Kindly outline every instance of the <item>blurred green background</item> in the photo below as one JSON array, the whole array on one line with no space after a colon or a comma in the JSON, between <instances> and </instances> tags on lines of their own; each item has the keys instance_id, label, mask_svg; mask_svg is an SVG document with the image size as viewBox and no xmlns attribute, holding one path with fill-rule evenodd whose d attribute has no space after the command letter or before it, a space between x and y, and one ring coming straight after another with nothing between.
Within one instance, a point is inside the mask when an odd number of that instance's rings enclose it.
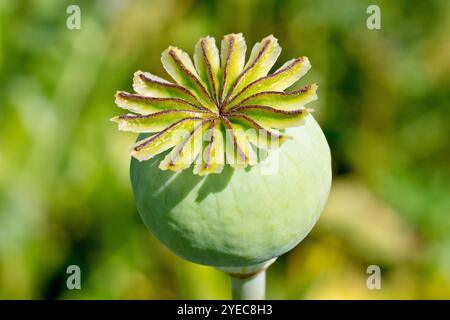
<instances>
[{"instance_id":1,"label":"blurred green background","mask_svg":"<svg viewBox=\"0 0 450 320\"><path fill-rule=\"evenodd\" d=\"M0 298L100 299L163 299L170 298L211 299L230 298L228 278L212 268L192 264L176 257L147 232L136 211L128 177L129 155L127 151L136 135L119 132L109 118L121 112L114 106L115 90L131 90L132 73L139 69L166 77L160 63L160 53L172 43L191 53L198 38L209 34L219 41L226 33L243 32L249 46L272 32L284 48L276 68L289 58L307 55L314 66L299 85L315 82L319 84L319 100L312 104L332 149L334 182L328 206L318 224L309 237L294 250L283 256L269 269L267 296L273 299L379 299L450 298L450 2L446 0L420 1L359 1L238 0L198 1L167 0L143 1L108 0L100 1L2 1L0 9ZM80 265L82 274L82 290L66 289L66 267L72 264ZM366 268L374 263L382 269L382 290L368 290ZM367 6L376 3L381 7L381 31L366 28ZM72 3L81 7L81 30L68 30L66 9Z\"/></svg>"}]
</instances>

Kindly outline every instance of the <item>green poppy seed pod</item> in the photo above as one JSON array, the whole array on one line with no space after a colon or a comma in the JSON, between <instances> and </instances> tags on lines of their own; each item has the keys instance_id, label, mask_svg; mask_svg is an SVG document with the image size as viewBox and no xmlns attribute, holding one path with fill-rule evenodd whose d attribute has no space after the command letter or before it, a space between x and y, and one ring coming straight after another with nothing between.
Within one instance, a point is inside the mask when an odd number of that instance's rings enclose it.
<instances>
[{"instance_id":1,"label":"green poppy seed pod","mask_svg":"<svg viewBox=\"0 0 450 320\"><path fill-rule=\"evenodd\" d=\"M132 148L131 179L138 210L147 227L157 238L178 255L193 262L216 267L232 275L233 297L257 299L264 296L264 276L262 271L277 257L291 249L305 237L317 221L328 197L331 181L330 151L323 133L306 105L317 98L317 84L285 92L312 67L307 57L299 57L288 61L269 74L282 50L277 39L271 35L256 43L245 63L247 47L242 34L231 34L223 37L220 52L213 37L204 37L196 43L193 62L187 53L175 47L170 47L162 53L161 60L165 69L175 83L146 72L136 71L133 81L134 93L120 92L116 93L116 105L132 113L113 117L120 130L142 133Z\"/></svg>"},{"instance_id":2,"label":"green poppy seed pod","mask_svg":"<svg viewBox=\"0 0 450 320\"><path fill-rule=\"evenodd\" d=\"M287 130L293 138L285 143L278 153L273 152L261 163L252 167L248 170L226 167L220 175L211 174L205 177L198 176L187 170L176 173L159 169L160 155L142 163L134 159L131 163L131 180L138 210L147 227L158 239L179 256L196 263L219 267L239 267L255 265L279 256L295 247L310 231L319 217L328 197L331 181L330 151L324 135L313 117L309 115L302 126ZM267 174L263 172L264 165L271 162L277 156L278 166L274 172Z\"/></svg>"}]
</instances>

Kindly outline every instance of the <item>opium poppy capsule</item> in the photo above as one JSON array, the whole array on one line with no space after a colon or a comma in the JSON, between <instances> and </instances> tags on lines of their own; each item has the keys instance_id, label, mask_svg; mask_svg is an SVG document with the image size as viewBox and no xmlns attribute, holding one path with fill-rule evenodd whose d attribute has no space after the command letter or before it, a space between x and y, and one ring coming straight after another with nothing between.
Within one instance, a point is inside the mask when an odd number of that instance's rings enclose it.
<instances>
[{"instance_id":1,"label":"opium poppy capsule","mask_svg":"<svg viewBox=\"0 0 450 320\"><path fill-rule=\"evenodd\" d=\"M331 161L329 148L325 136L306 105L317 98L315 84L292 90L288 89L310 69L311 65L307 57L294 58L269 74L281 51L276 38L268 36L254 46L245 64L246 44L241 34L229 34L222 40L220 53L213 37L201 38L195 47L194 61L179 48L169 47L162 55L162 64L174 82L140 71L136 72L133 86L136 93L117 92L116 105L133 113L112 118L119 124L119 129L141 133L136 144L132 146L131 180L138 210L148 229L163 243L178 255L190 261L219 268L232 276L234 298L264 298L264 270L279 256L295 247L312 229L325 205L331 185Z\"/></svg>"}]
</instances>

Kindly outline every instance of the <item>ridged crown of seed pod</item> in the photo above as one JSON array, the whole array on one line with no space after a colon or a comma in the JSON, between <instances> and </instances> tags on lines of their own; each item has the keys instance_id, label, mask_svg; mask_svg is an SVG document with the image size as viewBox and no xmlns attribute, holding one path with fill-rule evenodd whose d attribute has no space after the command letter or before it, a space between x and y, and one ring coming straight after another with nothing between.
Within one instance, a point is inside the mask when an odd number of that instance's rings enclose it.
<instances>
[{"instance_id":1,"label":"ridged crown of seed pod","mask_svg":"<svg viewBox=\"0 0 450 320\"><path fill-rule=\"evenodd\" d=\"M174 79L175 83L146 72L138 71L134 74L133 87L136 93L116 92L116 105L133 113L111 118L117 123L120 130L152 134L133 145L131 149L132 156L139 160L147 160L165 151L171 149L160 163L159 169L178 171L188 168L195 161L194 173L200 175L222 172L223 168L226 163L235 168L242 168L257 162L256 150L278 148L288 137L282 133L283 129L301 125L304 118L311 110L304 107L307 103L316 99L317 84L309 85L294 91L284 91L300 79L311 67L308 57L300 57L288 61L275 71L269 74L281 51L277 39L271 35L266 37L254 45L247 62L245 64L246 44L242 34L230 34L223 37L220 53L213 38L208 36L199 40L195 46L194 61L182 50L171 46L162 53L161 60L166 71Z\"/></svg>"}]
</instances>

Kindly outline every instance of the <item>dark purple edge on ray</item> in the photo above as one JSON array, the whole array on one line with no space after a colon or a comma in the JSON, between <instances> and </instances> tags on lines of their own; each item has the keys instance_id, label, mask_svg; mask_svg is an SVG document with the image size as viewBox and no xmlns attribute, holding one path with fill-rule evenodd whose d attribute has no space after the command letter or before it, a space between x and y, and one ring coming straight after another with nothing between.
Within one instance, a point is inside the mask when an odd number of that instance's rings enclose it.
<instances>
[{"instance_id":1,"label":"dark purple edge on ray","mask_svg":"<svg viewBox=\"0 0 450 320\"><path fill-rule=\"evenodd\" d=\"M115 95L117 95L121 98L128 99L134 99L144 101L153 101L157 102L168 101L178 102L194 108L200 111L201 112L212 112L204 107L200 107L193 104L182 99L170 97L169 98L155 97L151 97L138 94L133 94L122 91L120 91Z\"/></svg>"},{"instance_id":2,"label":"dark purple edge on ray","mask_svg":"<svg viewBox=\"0 0 450 320\"><path fill-rule=\"evenodd\" d=\"M266 76L260 78L252 82L245 87L239 92L230 100L229 101L225 101L223 105L225 106L229 105L237 98L241 95L247 90L251 87L260 82L273 77L277 76L282 73L286 72L292 69L298 63L304 60L303 57L298 57L300 58L295 58L290 65L286 66L286 67Z\"/></svg>"},{"instance_id":3,"label":"dark purple edge on ray","mask_svg":"<svg viewBox=\"0 0 450 320\"><path fill-rule=\"evenodd\" d=\"M186 94L193 99L199 104L198 108L201 108L209 111L199 100L193 93L186 88L176 84L168 82L157 81L147 77L144 73L139 73L138 75L142 81L159 85L163 87L166 87L175 89L180 91ZM186 101L186 102L190 103L187 101Z\"/></svg>"},{"instance_id":4,"label":"dark purple edge on ray","mask_svg":"<svg viewBox=\"0 0 450 320\"><path fill-rule=\"evenodd\" d=\"M226 115L230 116L234 114L235 112L240 111L252 110L262 110L285 115L296 115L304 113L307 110L305 109L291 110L291 111L275 109L275 108L269 106L259 105L250 105L246 106L243 106L237 107L233 109L233 112L227 112Z\"/></svg>"},{"instance_id":5,"label":"dark purple edge on ray","mask_svg":"<svg viewBox=\"0 0 450 320\"><path fill-rule=\"evenodd\" d=\"M267 49L271 41L272 40L268 39L264 42L264 44L260 51L259 51L257 56L250 66L249 66L242 72L241 73L233 84L228 94L227 95L226 99L228 99L230 95L231 95L238 84L245 75L246 74L255 66Z\"/></svg>"},{"instance_id":6,"label":"dark purple edge on ray","mask_svg":"<svg viewBox=\"0 0 450 320\"><path fill-rule=\"evenodd\" d=\"M296 90L288 92L280 91L264 91L253 94L241 101L235 106L231 107L228 111L230 111L240 106L249 100L256 98L260 96L269 95L269 94L283 96L292 96L305 93L309 91L312 87L312 85L307 85L297 90Z\"/></svg>"},{"instance_id":7,"label":"dark purple edge on ray","mask_svg":"<svg viewBox=\"0 0 450 320\"><path fill-rule=\"evenodd\" d=\"M234 35L229 37L229 44L228 53L225 64L223 72L222 83L221 89L220 100L222 100L224 93L226 82L228 79L228 70L231 58L232 53L234 48L234 44L235 40ZM223 108L222 104L220 102L220 110L224 109Z\"/></svg>"},{"instance_id":8,"label":"dark purple edge on ray","mask_svg":"<svg viewBox=\"0 0 450 320\"><path fill-rule=\"evenodd\" d=\"M215 140L215 128L217 120L215 119L211 121L211 135L208 146L207 146L205 163L203 167L206 169L210 167L211 163L211 157L212 147Z\"/></svg>"},{"instance_id":9,"label":"dark purple edge on ray","mask_svg":"<svg viewBox=\"0 0 450 320\"><path fill-rule=\"evenodd\" d=\"M205 41L205 39L202 39L201 42L201 46L203 58L207 69L208 77L210 81L212 88L211 88L213 92L213 99L215 100L215 104L216 106L218 105L217 92L215 80L213 75L211 65L206 52Z\"/></svg>"},{"instance_id":10,"label":"dark purple edge on ray","mask_svg":"<svg viewBox=\"0 0 450 320\"><path fill-rule=\"evenodd\" d=\"M205 96L213 103L214 103L213 99L211 98L206 89L200 81L192 72L188 70L184 64L181 61L173 49L170 49L168 53L169 55L185 74L187 74L190 79L194 81L194 82L200 89Z\"/></svg>"},{"instance_id":11,"label":"dark purple edge on ray","mask_svg":"<svg viewBox=\"0 0 450 320\"><path fill-rule=\"evenodd\" d=\"M266 129L259 124L254 120L247 116L243 114L230 114L229 117L232 118L239 118L244 120L251 124L249 125L252 126L256 129L261 130L267 133L267 135L271 137L272 138L280 139L284 135L272 132Z\"/></svg>"},{"instance_id":12,"label":"dark purple edge on ray","mask_svg":"<svg viewBox=\"0 0 450 320\"><path fill-rule=\"evenodd\" d=\"M234 130L231 123L226 117L222 116L222 119L225 125L230 131L231 136L233 140L233 144L237 151L238 151L239 155L244 161L247 160L247 157L238 144L236 138L234 131Z\"/></svg>"},{"instance_id":13,"label":"dark purple edge on ray","mask_svg":"<svg viewBox=\"0 0 450 320\"><path fill-rule=\"evenodd\" d=\"M179 149L173 159L172 158L168 166L174 166L174 162L179 158L183 150L188 142L195 134L206 122L210 122L210 120L203 120L202 122L195 127L194 128L190 134L184 139Z\"/></svg>"},{"instance_id":14,"label":"dark purple edge on ray","mask_svg":"<svg viewBox=\"0 0 450 320\"><path fill-rule=\"evenodd\" d=\"M127 115L129 114L124 115L120 115L117 117L121 120L127 120L144 119L148 119L152 118L156 116L172 113L189 113L196 114L200 113L197 111L191 110L165 110L153 113L144 115ZM199 112L201 113L205 113L207 112Z\"/></svg>"},{"instance_id":15,"label":"dark purple edge on ray","mask_svg":"<svg viewBox=\"0 0 450 320\"><path fill-rule=\"evenodd\" d=\"M189 120L202 120L201 118L193 117L189 117L180 120L174 123L167 127L163 130L150 137L146 140L133 148L135 151L139 151L146 146L152 142L163 134L177 126L182 123Z\"/></svg>"}]
</instances>

